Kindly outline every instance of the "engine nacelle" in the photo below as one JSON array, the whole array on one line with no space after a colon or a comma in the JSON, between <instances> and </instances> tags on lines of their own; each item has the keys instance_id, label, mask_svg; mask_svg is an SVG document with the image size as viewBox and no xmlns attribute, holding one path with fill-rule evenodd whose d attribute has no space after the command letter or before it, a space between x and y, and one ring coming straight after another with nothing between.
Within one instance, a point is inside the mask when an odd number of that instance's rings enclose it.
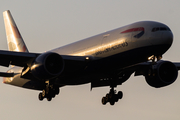
<instances>
[{"instance_id":1,"label":"engine nacelle","mask_svg":"<svg viewBox=\"0 0 180 120\"><path fill-rule=\"evenodd\" d=\"M149 73L148 71L147 75L145 75L146 81L150 86L157 88L163 87L171 84L176 80L178 75L178 71L175 65L172 63L168 61L160 61L158 62L156 63L158 64L153 65L151 69L149 69Z\"/></svg>"},{"instance_id":2,"label":"engine nacelle","mask_svg":"<svg viewBox=\"0 0 180 120\"><path fill-rule=\"evenodd\" d=\"M48 53L44 53L40 55L36 58L32 64L31 68L31 72L34 76L35 77L41 80L49 80L55 77L56 77L61 74L64 68L64 63L63 59L59 54L50 52L46 52Z\"/></svg>"}]
</instances>

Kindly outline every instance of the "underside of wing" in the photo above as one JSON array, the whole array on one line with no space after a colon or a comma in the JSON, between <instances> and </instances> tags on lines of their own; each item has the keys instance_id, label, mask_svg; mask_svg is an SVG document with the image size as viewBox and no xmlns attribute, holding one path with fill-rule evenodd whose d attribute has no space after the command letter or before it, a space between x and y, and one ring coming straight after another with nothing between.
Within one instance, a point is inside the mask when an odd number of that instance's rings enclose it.
<instances>
[{"instance_id":1,"label":"underside of wing","mask_svg":"<svg viewBox=\"0 0 180 120\"><path fill-rule=\"evenodd\" d=\"M91 84L91 88L97 87L110 86L108 85L112 84L112 79L117 79L116 84L119 85L128 80L130 76L134 73L135 73L134 76L140 76L140 75L144 76L147 83L151 86L157 88L166 86L172 84L177 78L178 74L178 70L180 70L180 63L173 62L160 60L154 63L150 62L147 62L141 63L123 68L121 68L117 71L116 78L112 78L112 76L108 77L104 77L93 80Z\"/></svg>"},{"instance_id":2,"label":"underside of wing","mask_svg":"<svg viewBox=\"0 0 180 120\"><path fill-rule=\"evenodd\" d=\"M180 63L176 62L174 62L174 65L178 68L176 69L180 70Z\"/></svg>"}]
</instances>

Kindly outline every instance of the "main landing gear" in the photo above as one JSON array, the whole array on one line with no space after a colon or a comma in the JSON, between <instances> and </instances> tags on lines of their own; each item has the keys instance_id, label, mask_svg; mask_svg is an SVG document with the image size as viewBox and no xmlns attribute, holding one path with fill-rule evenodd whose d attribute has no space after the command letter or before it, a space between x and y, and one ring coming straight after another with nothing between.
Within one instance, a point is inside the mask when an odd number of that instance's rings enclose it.
<instances>
[{"instance_id":1,"label":"main landing gear","mask_svg":"<svg viewBox=\"0 0 180 120\"><path fill-rule=\"evenodd\" d=\"M55 87L53 84L49 84L49 83L50 82L46 83L45 87L41 93L40 92L38 97L41 102L44 98L47 98L48 101L51 101L53 97L54 98L57 94L58 95L60 91L59 92L59 87Z\"/></svg>"},{"instance_id":2,"label":"main landing gear","mask_svg":"<svg viewBox=\"0 0 180 120\"><path fill-rule=\"evenodd\" d=\"M106 94L106 96L102 98L102 104L105 105L106 105L107 101L108 103L109 101L110 105L114 105L116 101L117 103L119 99L122 99L123 95L122 91L119 91L116 95L116 89L115 91L113 86L110 90L110 92Z\"/></svg>"}]
</instances>

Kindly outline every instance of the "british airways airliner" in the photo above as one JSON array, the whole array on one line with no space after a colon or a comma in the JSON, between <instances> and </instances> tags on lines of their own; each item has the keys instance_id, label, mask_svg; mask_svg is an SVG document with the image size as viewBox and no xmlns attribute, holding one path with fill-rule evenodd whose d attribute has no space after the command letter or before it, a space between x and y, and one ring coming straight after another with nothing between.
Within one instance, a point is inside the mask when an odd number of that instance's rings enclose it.
<instances>
[{"instance_id":1,"label":"british airways airliner","mask_svg":"<svg viewBox=\"0 0 180 120\"><path fill-rule=\"evenodd\" d=\"M97 35L82 40L65 46L61 47L42 53L31 53L29 52L21 35L9 10L3 12L7 38L9 51L0 50L0 66L11 67L7 72L1 72L0 75L3 79L3 83L25 88L37 90L41 91L38 97L41 102L45 97L49 102L60 92L59 88L70 85L78 85L90 83L91 85L91 89L97 87L110 86L110 91L102 99L102 104L104 105L109 102L112 105L124 96L122 91L116 92L115 88L127 80L135 72L134 76L143 75L147 83L151 86L157 88L167 86L173 83L177 78L180 67L180 63L175 63L168 61L161 60L164 53L171 47L173 40L173 34L169 27L162 23L151 21L143 21L134 23Z\"/></svg>"}]
</instances>

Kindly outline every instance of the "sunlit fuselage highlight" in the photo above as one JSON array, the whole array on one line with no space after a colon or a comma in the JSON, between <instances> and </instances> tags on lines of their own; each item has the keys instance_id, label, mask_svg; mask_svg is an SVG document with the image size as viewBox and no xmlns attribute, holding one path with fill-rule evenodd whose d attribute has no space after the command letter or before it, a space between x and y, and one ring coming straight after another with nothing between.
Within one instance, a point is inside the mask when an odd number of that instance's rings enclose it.
<instances>
[{"instance_id":1,"label":"sunlit fuselage highlight","mask_svg":"<svg viewBox=\"0 0 180 120\"><path fill-rule=\"evenodd\" d=\"M71 44L52 50L52 52L56 52L62 55L85 56L91 56L95 59L98 59L114 55L125 51L132 50L138 48L149 46L165 45L169 46L164 52L171 46L173 39L173 35L171 31L160 31L152 32L153 27L164 27L168 28L169 27L161 23L148 21L141 21L143 22L138 22L110 31L91 37ZM145 28L144 29L144 34L140 37L139 38L133 37L136 35L142 31L132 31L125 33L121 33L124 31L134 28L139 28L141 27Z\"/></svg>"}]
</instances>

